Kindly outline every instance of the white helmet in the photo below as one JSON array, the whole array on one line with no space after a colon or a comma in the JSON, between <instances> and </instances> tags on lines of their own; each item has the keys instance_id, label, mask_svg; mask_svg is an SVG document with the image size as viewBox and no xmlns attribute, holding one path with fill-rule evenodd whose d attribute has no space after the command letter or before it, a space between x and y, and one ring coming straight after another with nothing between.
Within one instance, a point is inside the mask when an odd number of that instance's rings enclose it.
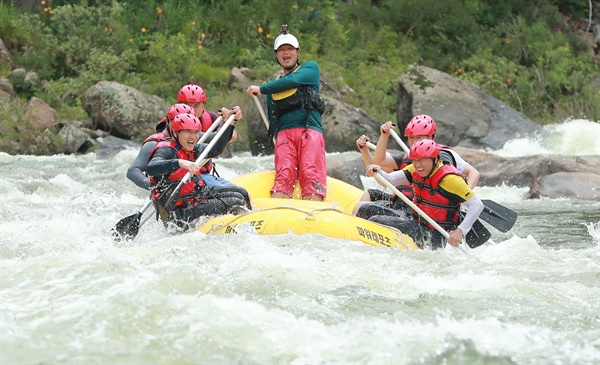
<instances>
[{"instance_id":1,"label":"white helmet","mask_svg":"<svg viewBox=\"0 0 600 365\"><path fill-rule=\"evenodd\" d=\"M291 45L292 46L297 49L301 48L297 39L294 35L287 33L287 25L285 25L281 28L285 27L285 31L284 29L281 34L276 38L274 45L274 51L277 51L279 47L285 44Z\"/></svg>"}]
</instances>

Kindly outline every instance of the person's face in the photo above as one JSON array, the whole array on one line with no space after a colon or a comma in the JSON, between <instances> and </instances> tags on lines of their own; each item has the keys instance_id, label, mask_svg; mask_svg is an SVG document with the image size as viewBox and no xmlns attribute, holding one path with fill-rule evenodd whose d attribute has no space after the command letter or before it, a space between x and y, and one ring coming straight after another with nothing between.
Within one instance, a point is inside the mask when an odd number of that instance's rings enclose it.
<instances>
[{"instance_id":1,"label":"person's face","mask_svg":"<svg viewBox=\"0 0 600 365\"><path fill-rule=\"evenodd\" d=\"M200 132L199 130L182 130L175 132L177 140L184 150L189 152L193 151L195 144L199 140Z\"/></svg>"},{"instance_id":2,"label":"person's face","mask_svg":"<svg viewBox=\"0 0 600 365\"><path fill-rule=\"evenodd\" d=\"M293 46L287 44L283 44L285 45L280 46L276 52L277 59L281 66L285 69L292 69L296 66L300 52L300 50L293 47Z\"/></svg>"},{"instance_id":3,"label":"person's face","mask_svg":"<svg viewBox=\"0 0 600 365\"><path fill-rule=\"evenodd\" d=\"M409 136L408 139L408 146L410 147L416 142L421 141L419 140L431 139L431 137L426 135L420 135L418 136Z\"/></svg>"},{"instance_id":4,"label":"person's face","mask_svg":"<svg viewBox=\"0 0 600 365\"><path fill-rule=\"evenodd\" d=\"M205 108L205 103L203 102L199 102L195 103L184 103L194 109L196 116L200 117L203 112Z\"/></svg>"},{"instance_id":5,"label":"person's face","mask_svg":"<svg viewBox=\"0 0 600 365\"><path fill-rule=\"evenodd\" d=\"M433 169L434 165L434 159L432 158L420 158L418 159L413 159L412 162L419 175L422 177L426 177L430 174Z\"/></svg>"}]
</instances>

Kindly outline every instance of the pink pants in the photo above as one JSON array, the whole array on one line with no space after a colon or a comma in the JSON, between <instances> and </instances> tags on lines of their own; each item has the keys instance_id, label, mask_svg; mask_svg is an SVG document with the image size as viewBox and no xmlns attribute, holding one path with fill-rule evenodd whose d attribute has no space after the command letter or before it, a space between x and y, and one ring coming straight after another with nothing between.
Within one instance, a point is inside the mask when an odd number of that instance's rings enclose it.
<instances>
[{"instance_id":1,"label":"pink pants","mask_svg":"<svg viewBox=\"0 0 600 365\"><path fill-rule=\"evenodd\" d=\"M291 128L278 132L274 151L276 175L274 185L271 189L271 193L276 192L282 192L292 197L296 181L298 178L302 189L302 196L313 194L320 196L324 198L326 194L326 182L327 176L324 135L320 132L315 130L302 128Z\"/></svg>"}]
</instances>

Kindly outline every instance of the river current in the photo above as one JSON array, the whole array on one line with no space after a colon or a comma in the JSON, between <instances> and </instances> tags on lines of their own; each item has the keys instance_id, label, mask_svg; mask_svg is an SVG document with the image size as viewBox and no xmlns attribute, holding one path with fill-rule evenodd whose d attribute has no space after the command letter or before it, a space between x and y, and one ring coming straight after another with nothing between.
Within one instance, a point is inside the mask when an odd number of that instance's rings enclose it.
<instances>
[{"instance_id":1,"label":"river current","mask_svg":"<svg viewBox=\"0 0 600 365\"><path fill-rule=\"evenodd\" d=\"M94 155L20 156L0 155L0 364L96 363L145 364L505 364L600 364L600 202L571 199L525 199L528 189L508 186L475 188L478 196L495 201L518 212L519 218L511 232L501 233L489 227L494 237L482 247L464 252L450 247L437 251L401 251L316 235L261 236L246 232L235 235L205 235L199 232L171 236L153 219L144 224L135 240L120 248L114 244L109 231L121 219L136 212L145 204L148 195L125 178L127 168L137 154L137 150L125 150L110 158L101 160ZM571 156L600 155L600 124L578 120L547 127L536 139L513 140L496 154L525 157L537 153ZM255 157L245 154L229 159L216 159L222 177L231 178L250 172L273 169L272 156ZM358 159L358 151L328 155L333 159ZM363 178L367 187L376 186L370 178Z\"/></svg>"}]
</instances>

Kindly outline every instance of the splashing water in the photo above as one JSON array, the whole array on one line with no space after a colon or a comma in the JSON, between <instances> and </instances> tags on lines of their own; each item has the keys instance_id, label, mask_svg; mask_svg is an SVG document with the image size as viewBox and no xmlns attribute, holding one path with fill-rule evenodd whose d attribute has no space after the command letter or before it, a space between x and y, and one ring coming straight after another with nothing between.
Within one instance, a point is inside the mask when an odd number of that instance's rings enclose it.
<instances>
[{"instance_id":1,"label":"splashing water","mask_svg":"<svg viewBox=\"0 0 600 365\"><path fill-rule=\"evenodd\" d=\"M540 154L547 155L582 156L593 155L597 156L600 155L600 123L586 120L569 120L559 124L546 125L541 133L534 137L515 139L507 142L502 149L492 152L501 156L508 157L528 156Z\"/></svg>"},{"instance_id":2,"label":"splashing water","mask_svg":"<svg viewBox=\"0 0 600 365\"><path fill-rule=\"evenodd\" d=\"M492 240L479 248L464 253L450 247L437 251L403 251L367 246L362 243L316 235L258 236L249 230L236 235L205 235L197 231L172 237L152 218L143 226L135 240L125 247L115 247L109 232L118 220L136 212L146 202L147 194L125 178L126 170L138 151L124 151L109 160L98 160L94 155L41 157L0 155L0 262L2 285L0 291L0 363L15 364L48 363L156 363L179 364L208 363L346 363L379 364L395 363L600 364L600 301L600 202L560 199L524 200L524 190L508 186L477 188L477 194L492 199L520 213L512 231L503 234L490 228ZM232 159L216 159L220 174L227 178L272 167L272 156L253 157L246 154ZM354 152L328 156L342 161L360 157Z\"/></svg>"}]
</instances>

